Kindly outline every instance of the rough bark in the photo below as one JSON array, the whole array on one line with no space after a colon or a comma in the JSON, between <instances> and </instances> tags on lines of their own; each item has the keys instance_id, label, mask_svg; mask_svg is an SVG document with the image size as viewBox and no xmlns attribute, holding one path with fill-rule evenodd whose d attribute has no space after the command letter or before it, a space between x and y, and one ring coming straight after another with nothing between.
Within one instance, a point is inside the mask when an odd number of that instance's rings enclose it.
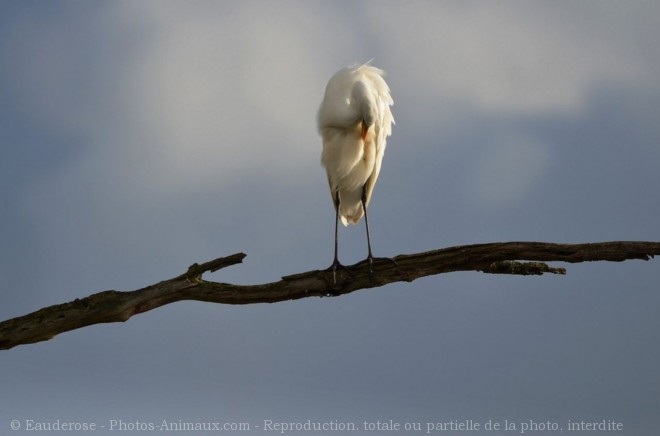
<instances>
[{"instance_id":1,"label":"rough bark","mask_svg":"<svg viewBox=\"0 0 660 436\"><path fill-rule=\"evenodd\" d=\"M375 259L371 275L368 264L364 261L337 271L336 284L331 271L317 270L286 276L276 282L247 286L207 281L201 278L203 274L241 263L246 255L241 253L190 266L186 272L178 276L135 291L123 292L111 290L98 293L66 303L47 307L26 315L0 322L0 349L9 349L19 345L49 340L57 334L95 324L125 321L135 315L178 301L193 300L229 304L271 303L317 296L337 296L363 289L378 287L391 283L403 281L409 282L421 277L456 271L477 271L496 274L539 275L546 273L565 274L565 268L548 266L545 262L625 261L631 259L647 260L660 253L660 242L618 242L563 244L536 242L515 242L480 244L452 247L421 253L397 256L392 259Z\"/></svg>"}]
</instances>

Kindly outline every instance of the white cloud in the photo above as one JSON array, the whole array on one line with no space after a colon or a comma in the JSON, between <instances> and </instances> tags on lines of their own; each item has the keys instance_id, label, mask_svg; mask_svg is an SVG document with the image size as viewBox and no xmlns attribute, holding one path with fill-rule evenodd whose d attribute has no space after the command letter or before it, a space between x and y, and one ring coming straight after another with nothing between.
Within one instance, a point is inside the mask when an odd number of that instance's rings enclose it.
<instances>
[{"instance_id":1,"label":"white cloud","mask_svg":"<svg viewBox=\"0 0 660 436\"><path fill-rule=\"evenodd\" d=\"M12 59L14 80L21 85L17 92L26 109L39 123L52 125L58 131L84 138L86 153L96 154L98 166L117 161L128 167L133 166L139 182L158 190L167 190L174 185L183 189L211 184L227 186L236 178L272 172L290 174L303 162L319 162L320 140L316 132L315 116L325 85L324 63L315 61L323 55L313 34L304 34L317 19L306 5L283 15L281 5L264 3L151 3L124 2L104 10L109 24L92 31L91 26L70 21L66 14L44 22L34 30L26 31L25 23L16 26L14 41L22 43L24 56ZM98 39L93 46L102 46L104 53L89 53L79 34ZM125 47L124 32L134 32L132 44ZM94 63L100 60L108 62L104 70Z\"/></svg>"},{"instance_id":2,"label":"white cloud","mask_svg":"<svg viewBox=\"0 0 660 436\"><path fill-rule=\"evenodd\" d=\"M259 12L250 7L235 7L231 14L216 9L191 11L190 4L171 5L167 13L160 12L155 23L150 9L144 12L143 20L152 20L150 40L144 55L139 57L136 77L126 91L133 120L138 130L137 141L151 144L140 165L156 165L156 173L162 174L156 184L180 183L182 176L188 182L208 183L250 173L254 174L275 171L290 171L296 163L319 153L320 145L315 129L315 113L322 91L315 79L320 76L314 61L315 54L311 39L301 34L295 22L304 22L306 17L283 16L281 20L272 20L272 14L278 13L276 5L261 4Z\"/></svg>"},{"instance_id":3,"label":"white cloud","mask_svg":"<svg viewBox=\"0 0 660 436\"><path fill-rule=\"evenodd\" d=\"M372 17L372 27L382 29L381 36L396 58L399 69L405 70L410 86L405 92L438 102L467 101L486 110L522 112L537 111L570 111L578 109L591 86L607 81L655 83L657 65L649 65L647 54L634 49L638 44L634 36L637 28L652 29L659 19L641 16L634 3L610 2L571 3L537 2L490 2L424 3L424 7L411 7L409 3L394 2L376 10Z\"/></svg>"}]
</instances>

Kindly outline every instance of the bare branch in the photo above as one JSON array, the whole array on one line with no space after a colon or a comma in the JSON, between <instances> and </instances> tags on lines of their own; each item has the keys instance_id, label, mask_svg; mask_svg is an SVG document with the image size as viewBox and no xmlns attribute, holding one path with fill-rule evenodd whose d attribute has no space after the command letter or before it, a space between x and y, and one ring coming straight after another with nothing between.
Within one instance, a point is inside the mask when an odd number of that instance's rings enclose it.
<instances>
[{"instance_id":1,"label":"bare branch","mask_svg":"<svg viewBox=\"0 0 660 436\"><path fill-rule=\"evenodd\" d=\"M401 281L409 282L422 277L456 271L478 271L495 274L540 275L544 273L565 274L565 268L551 267L543 262L622 261L632 259L647 260L660 253L660 242L612 242L577 244L561 244L537 242L510 242L457 246L421 253L397 256L393 259L375 259L374 274L370 276L368 264L364 261L337 272L337 283L333 283L332 272L317 270L286 276L277 282L248 286L207 281L202 279L203 274L241 263L246 255L239 253L200 264L193 264L185 273L142 289L128 292L104 291L70 302L44 308L30 314L0 322L0 349L9 349L19 345L49 340L57 334L95 324L126 321L132 316L178 301L193 300L229 304L271 303L315 296L336 296Z\"/></svg>"}]
</instances>

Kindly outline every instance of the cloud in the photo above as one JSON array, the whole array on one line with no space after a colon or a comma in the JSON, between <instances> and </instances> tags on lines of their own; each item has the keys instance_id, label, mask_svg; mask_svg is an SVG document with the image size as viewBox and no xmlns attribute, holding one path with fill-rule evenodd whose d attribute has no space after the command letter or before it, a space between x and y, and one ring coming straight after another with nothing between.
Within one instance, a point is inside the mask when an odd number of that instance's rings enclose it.
<instances>
[{"instance_id":1,"label":"cloud","mask_svg":"<svg viewBox=\"0 0 660 436\"><path fill-rule=\"evenodd\" d=\"M324 64L317 61L323 51L305 31L316 19L309 7L296 8L284 16L280 7L261 3L232 4L170 3L154 8L126 1L92 13L84 22L72 14L32 18L16 25L11 34L13 41L22 44L21 56L12 59L12 79L16 83L18 100L36 122L53 126L54 130L83 138L90 163L102 166L112 162L122 162L136 178L134 182L154 191L166 192L174 186L180 189L193 189L212 184L226 186L257 174L267 177L269 172L293 174L302 162L319 160L320 144L315 125L316 112L325 84ZM26 24L41 24L28 32ZM81 33L95 42L79 38ZM282 19L272 20L273 13Z\"/></svg>"},{"instance_id":2,"label":"cloud","mask_svg":"<svg viewBox=\"0 0 660 436\"><path fill-rule=\"evenodd\" d=\"M315 113L322 90L313 78L321 76L314 64L314 49L294 25L300 18L291 15L284 20L271 20L265 11L252 15L251 7L237 8L231 14L211 12L212 20L204 9L195 15L172 6L168 14L161 13L154 24L148 47L138 61L136 77L129 84L126 94L129 99L133 121L138 128L136 140L149 145L140 164L168 169L160 173L157 183L167 185L169 180L192 175L199 182L219 181L229 182L231 178L266 172L271 168L288 172L302 155L318 154L315 126ZM313 59L308 62L293 62L298 59ZM189 5L181 5L180 9L187 9ZM153 18L146 14L145 21Z\"/></svg>"},{"instance_id":3,"label":"cloud","mask_svg":"<svg viewBox=\"0 0 660 436\"><path fill-rule=\"evenodd\" d=\"M384 29L380 34L398 61L397 68L405 71L408 77L404 92L423 100L433 99L436 104L466 101L482 109L501 112L575 111L581 107L586 93L590 87L604 81L654 83L659 64L649 64L649 57L639 48L636 33L657 32L657 18L640 17L631 5L609 2L594 4L575 4L504 2L470 2L426 4L423 8L414 8L407 4L394 2L387 7L377 8L372 16L372 26Z\"/></svg>"}]
</instances>

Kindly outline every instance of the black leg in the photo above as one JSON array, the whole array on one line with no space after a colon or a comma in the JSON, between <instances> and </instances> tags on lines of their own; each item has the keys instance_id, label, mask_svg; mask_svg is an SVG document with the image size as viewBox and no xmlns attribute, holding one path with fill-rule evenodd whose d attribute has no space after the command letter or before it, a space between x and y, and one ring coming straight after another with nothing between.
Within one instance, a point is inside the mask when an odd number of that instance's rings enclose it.
<instances>
[{"instance_id":1,"label":"black leg","mask_svg":"<svg viewBox=\"0 0 660 436\"><path fill-rule=\"evenodd\" d=\"M335 194L334 200L336 211L335 229L334 242L334 259L332 265L333 277L333 281L336 285L336 272L337 266L341 265L338 259L338 232L339 210L339 204L340 202L338 190Z\"/></svg>"},{"instance_id":2,"label":"black leg","mask_svg":"<svg viewBox=\"0 0 660 436\"><path fill-rule=\"evenodd\" d=\"M339 192L336 192L335 195L334 200L336 211L334 248L334 257L332 265L328 269L327 271L332 271L333 275L333 283L336 284L336 272L338 267L340 267L347 271L350 275L350 273L347 268L339 262L338 257L338 232L339 210L340 199L339 196Z\"/></svg>"},{"instance_id":3,"label":"black leg","mask_svg":"<svg viewBox=\"0 0 660 436\"><path fill-rule=\"evenodd\" d=\"M397 265L395 260L391 258L374 258L372 251L370 240L370 236L368 220L367 214L366 199L365 193L363 192L362 200L362 204L364 212L367 239L368 249L368 255L367 260L369 264L369 269L370 277L373 281L374 277L373 266L375 260L386 260L392 262L396 267Z\"/></svg>"},{"instance_id":4,"label":"black leg","mask_svg":"<svg viewBox=\"0 0 660 436\"><path fill-rule=\"evenodd\" d=\"M364 213L366 230L368 249L368 255L367 259L369 263L369 269L370 275L373 275L373 257L370 240L370 235L368 222L367 211L366 203L365 192L363 192L362 199L362 204Z\"/></svg>"}]
</instances>

